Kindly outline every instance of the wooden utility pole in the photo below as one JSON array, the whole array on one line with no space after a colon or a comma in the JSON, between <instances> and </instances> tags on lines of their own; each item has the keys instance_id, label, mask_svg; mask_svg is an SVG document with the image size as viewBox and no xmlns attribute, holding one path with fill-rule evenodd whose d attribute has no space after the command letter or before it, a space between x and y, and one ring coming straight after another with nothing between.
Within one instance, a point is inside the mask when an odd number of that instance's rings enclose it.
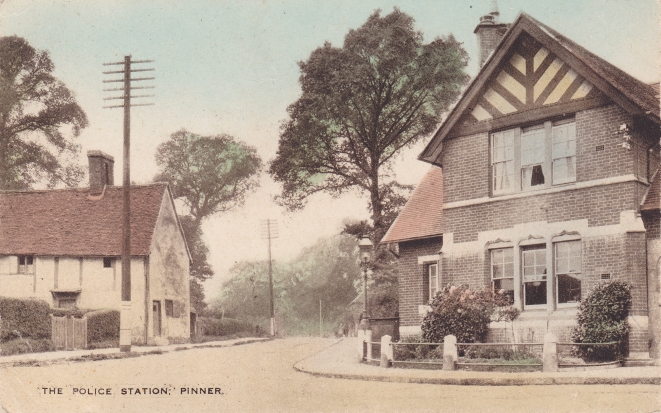
<instances>
[{"instance_id":1,"label":"wooden utility pole","mask_svg":"<svg viewBox=\"0 0 661 413\"><path fill-rule=\"evenodd\" d=\"M262 238L268 239L268 257L269 265L268 269L269 275L269 285L270 307L270 321L271 335L275 336L276 332L275 327L274 304L273 282L272 271L271 241L271 240L278 237L277 220L266 219L262 225Z\"/></svg>"},{"instance_id":2,"label":"wooden utility pole","mask_svg":"<svg viewBox=\"0 0 661 413\"><path fill-rule=\"evenodd\" d=\"M155 77L137 78L131 78L131 72L151 71L155 69L132 69L131 64L148 63L153 62L153 60L132 61L130 55L125 57L123 62L104 63L105 66L112 65L124 65L123 70L102 72L106 74L123 74L123 79L116 79L104 80L104 83L123 82L123 88L104 89L104 91L123 91L123 96L105 98L105 100L123 99L123 105L105 106L103 108L124 108L123 149L123 191L122 236L122 254L121 258L122 266L120 329L120 352L131 352L131 281L130 228L130 110L131 106L148 106L154 103L131 104L131 98L151 97L154 95L131 95L131 89L153 89L153 86L131 87L131 81L153 80ZM144 327L147 328L147 322Z\"/></svg>"}]
</instances>

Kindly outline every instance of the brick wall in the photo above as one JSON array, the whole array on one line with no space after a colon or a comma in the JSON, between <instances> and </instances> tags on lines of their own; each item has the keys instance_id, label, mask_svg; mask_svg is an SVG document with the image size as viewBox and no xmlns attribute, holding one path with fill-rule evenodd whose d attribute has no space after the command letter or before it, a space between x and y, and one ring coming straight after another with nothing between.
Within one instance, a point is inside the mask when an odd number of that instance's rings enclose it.
<instances>
[{"instance_id":1,"label":"brick wall","mask_svg":"<svg viewBox=\"0 0 661 413\"><path fill-rule=\"evenodd\" d=\"M620 212L637 208L634 198L636 184L630 182L616 184L521 198L448 209L444 210L443 220L445 233L454 233L454 243L476 241L479 231L493 230L509 228L516 224L541 221L558 222L571 220L588 219L588 226L598 226L619 224Z\"/></svg>"},{"instance_id":2,"label":"brick wall","mask_svg":"<svg viewBox=\"0 0 661 413\"><path fill-rule=\"evenodd\" d=\"M443 167L443 194L445 203L469 199L481 198L489 195L489 145L488 132L444 141L442 155L440 160Z\"/></svg>"},{"instance_id":3,"label":"brick wall","mask_svg":"<svg viewBox=\"0 0 661 413\"><path fill-rule=\"evenodd\" d=\"M400 257L398 261L399 283L399 304L400 326L419 326L423 318L419 315L418 306L427 303L424 299L425 295L425 286L423 269L423 265L418 264L418 256L437 255L442 246L442 238L430 238L432 239L404 242L399 244ZM441 271L441 281L443 278L442 269Z\"/></svg>"}]
</instances>

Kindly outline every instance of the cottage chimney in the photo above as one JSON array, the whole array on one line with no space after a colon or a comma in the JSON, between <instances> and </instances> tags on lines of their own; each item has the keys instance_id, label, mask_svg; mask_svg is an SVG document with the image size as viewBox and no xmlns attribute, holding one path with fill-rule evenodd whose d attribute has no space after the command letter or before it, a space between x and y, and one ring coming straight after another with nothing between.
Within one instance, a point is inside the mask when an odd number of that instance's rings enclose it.
<instances>
[{"instance_id":1,"label":"cottage chimney","mask_svg":"<svg viewBox=\"0 0 661 413\"><path fill-rule=\"evenodd\" d=\"M89 178L90 194L100 194L103 190L105 185L114 185L114 158L111 156L100 151L95 150L91 150L87 152L89 164Z\"/></svg>"},{"instance_id":2,"label":"cottage chimney","mask_svg":"<svg viewBox=\"0 0 661 413\"><path fill-rule=\"evenodd\" d=\"M479 23L473 32L477 35L478 43L479 67L481 68L487 59L497 46L510 25L508 24L500 23L500 16L498 8L497 0L492 0L491 9L490 13L481 17Z\"/></svg>"}]
</instances>

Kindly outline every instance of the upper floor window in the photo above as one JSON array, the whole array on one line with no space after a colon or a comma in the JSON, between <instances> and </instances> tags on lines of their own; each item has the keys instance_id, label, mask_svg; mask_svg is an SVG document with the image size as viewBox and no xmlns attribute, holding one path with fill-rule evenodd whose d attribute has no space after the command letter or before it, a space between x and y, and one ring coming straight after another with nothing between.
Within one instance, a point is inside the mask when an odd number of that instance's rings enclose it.
<instances>
[{"instance_id":1,"label":"upper floor window","mask_svg":"<svg viewBox=\"0 0 661 413\"><path fill-rule=\"evenodd\" d=\"M19 255L18 258L18 274L34 274L34 256L30 255Z\"/></svg>"},{"instance_id":2,"label":"upper floor window","mask_svg":"<svg viewBox=\"0 0 661 413\"><path fill-rule=\"evenodd\" d=\"M491 185L492 193L497 195L507 193L547 188L553 185L575 182L576 178L576 129L573 119L554 122L547 122L527 128L516 128L491 134Z\"/></svg>"}]
</instances>

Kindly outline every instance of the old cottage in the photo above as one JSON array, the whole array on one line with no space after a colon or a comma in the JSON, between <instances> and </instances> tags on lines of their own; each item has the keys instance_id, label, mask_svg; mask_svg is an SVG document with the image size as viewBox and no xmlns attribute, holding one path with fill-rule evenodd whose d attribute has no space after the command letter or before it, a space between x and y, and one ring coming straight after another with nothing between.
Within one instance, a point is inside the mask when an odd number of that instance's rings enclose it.
<instances>
[{"instance_id":1,"label":"old cottage","mask_svg":"<svg viewBox=\"0 0 661 413\"><path fill-rule=\"evenodd\" d=\"M90 187L77 189L21 191L0 193L0 296L40 298L48 302L54 307L75 307L87 309L113 308L119 310L121 301L121 240L122 188L113 184L114 158L99 151L89 151L88 155L90 170ZM163 339L186 340L190 333L189 273L190 256L168 185L164 183L131 186L131 297L132 341L137 344L165 342Z\"/></svg>"}]
</instances>

